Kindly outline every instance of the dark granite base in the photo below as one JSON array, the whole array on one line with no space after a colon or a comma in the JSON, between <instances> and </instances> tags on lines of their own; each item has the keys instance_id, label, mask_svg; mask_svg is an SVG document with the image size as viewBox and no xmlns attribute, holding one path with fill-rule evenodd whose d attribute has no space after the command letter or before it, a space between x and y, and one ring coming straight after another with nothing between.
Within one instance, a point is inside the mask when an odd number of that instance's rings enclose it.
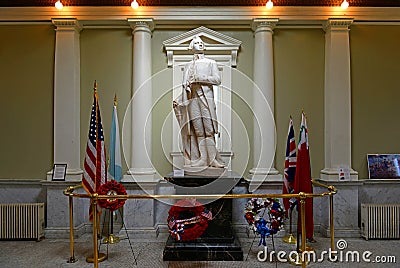
<instances>
[{"instance_id":1,"label":"dark granite base","mask_svg":"<svg viewBox=\"0 0 400 268\"><path fill-rule=\"evenodd\" d=\"M166 261L235 261L243 261L243 252L239 242L230 229L227 233L225 229L223 238L220 231L219 234L215 235L217 231L208 232L206 231L203 236L193 241L184 242L176 241L173 237L169 236L163 254L163 260ZM211 223L209 227L212 229Z\"/></svg>"},{"instance_id":2,"label":"dark granite base","mask_svg":"<svg viewBox=\"0 0 400 268\"><path fill-rule=\"evenodd\" d=\"M181 177L179 176L175 176L171 173L164 177L165 180L175 185L185 187L188 191L192 187L199 187L207 185L215 181L211 190L216 190L212 193L220 194L226 193L226 191L220 192L221 188L225 190L227 185L228 185L230 189L240 182L241 179L243 179L240 175L234 172L223 169L222 174L213 176L211 175L205 175L200 173L196 173L190 174L185 173L185 176ZM200 189L192 189L192 192L202 190ZM206 192L202 194L210 194L210 192Z\"/></svg>"},{"instance_id":3,"label":"dark granite base","mask_svg":"<svg viewBox=\"0 0 400 268\"><path fill-rule=\"evenodd\" d=\"M203 235L197 239L192 241L176 241L174 237L169 236L164 249L163 256L164 261L243 261L243 252L239 242L232 229L232 199L221 199L211 201L207 199L196 199L212 212L213 217ZM220 194L231 193L231 189L242 179L239 175L231 171L227 171L220 177L204 176L200 174L190 175L186 175L183 177L174 177L172 173L165 177L166 180L178 186L176 189L176 194L196 195L207 194ZM214 183L212 187L201 187L210 183Z\"/></svg>"}]
</instances>

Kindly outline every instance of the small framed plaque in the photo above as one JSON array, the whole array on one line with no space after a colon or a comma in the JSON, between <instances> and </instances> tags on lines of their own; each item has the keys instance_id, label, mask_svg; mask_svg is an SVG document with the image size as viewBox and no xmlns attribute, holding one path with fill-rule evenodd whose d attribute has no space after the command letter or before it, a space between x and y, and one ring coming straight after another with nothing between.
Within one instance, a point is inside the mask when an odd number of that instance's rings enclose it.
<instances>
[{"instance_id":1,"label":"small framed plaque","mask_svg":"<svg viewBox=\"0 0 400 268\"><path fill-rule=\"evenodd\" d=\"M66 172L67 168L67 164L54 164L53 168L53 172L52 181L65 181Z\"/></svg>"}]
</instances>

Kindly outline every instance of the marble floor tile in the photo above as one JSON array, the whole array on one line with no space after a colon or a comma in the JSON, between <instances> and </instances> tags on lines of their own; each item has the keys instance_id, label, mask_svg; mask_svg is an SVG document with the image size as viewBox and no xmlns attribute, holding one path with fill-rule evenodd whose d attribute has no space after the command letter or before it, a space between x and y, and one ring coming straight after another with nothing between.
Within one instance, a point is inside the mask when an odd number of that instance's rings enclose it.
<instances>
[{"instance_id":1,"label":"marble floor tile","mask_svg":"<svg viewBox=\"0 0 400 268\"><path fill-rule=\"evenodd\" d=\"M244 254L244 261L190 261L180 262L176 261L166 262L162 260L163 251L166 240L166 235L149 240L131 238L130 243L128 239L122 239L120 243L100 246L100 252L108 254L108 260L99 263L99 267L109 268L113 267L122 268L128 267L153 268L161 267L170 268L179 268L184 267L197 268L204 267L208 268L221 267L233 268L249 267L253 268L262 267L295 267L289 263L282 261L275 262L276 258L272 258L272 262L268 259L263 262L256 257L264 248L258 246L258 238L240 238L241 243ZM86 234L75 240L75 256L78 262L72 263L66 263L69 256L69 239L45 239L40 242L30 241L0 241L0 268L34 267L41 268L54 268L58 267L73 268L80 268L93 267L92 263L86 263L86 257L93 254L93 244L91 234ZM326 255L323 262L312 262L306 267L327 267L331 268L362 267L373 268L400 267L400 244L398 240L368 240L351 238L345 238L346 247L338 253L338 261L331 263ZM288 254L296 249L296 245L284 244L280 238L267 238L268 255L271 250L282 251ZM330 238L316 237L317 242L308 244L315 249L317 258L321 257L321 252L329 249ZM362 254L367 251L371 251L370 263L363 261ZM360 262L353 262L351 252L358 251ZM381 263L373 262L377 256L393 263ZM343 261L339 259L341 251ZM347 253L349 261L345 262ZM388 259L395 257L396 264L393 259ZM336 241L341 239L336 237Z\"/></svg>"}]
</instances>

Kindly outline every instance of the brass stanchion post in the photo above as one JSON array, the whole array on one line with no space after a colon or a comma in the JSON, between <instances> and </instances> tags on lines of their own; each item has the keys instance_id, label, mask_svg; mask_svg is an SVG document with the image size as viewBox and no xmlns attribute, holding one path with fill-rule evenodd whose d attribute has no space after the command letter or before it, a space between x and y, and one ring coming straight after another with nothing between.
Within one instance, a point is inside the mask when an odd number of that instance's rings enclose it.
<instances>
[{"instance_id":1,"label":"brass stanchion post","mask_svg":"<svg viewBox=\"0 0 400 268\"><path fill-rule=\"evenodd\" d=\"M331 191L330 196L330 227L331 245L331 250L334 251L335 247L334 229L334 217L333 200L333 195Z\"/></svg>"},{"instance_id":2,"label":"brass stanchion post","mask_svg":"<svg viewBox=\"0 0 400 268\"><path fill-rule=\"evenodd\" d=\"M67 262L70 263L75 263L76 261L74 254L74 233L73 214L73 197L71 194L69 197L69 209L70 227L70 257Z\"/></svg>"},{"instance_id":3,"label":"brass stanchion post","mask_svg":"<svg viewBox=\"0 0 400 268\"><path fill-rule=\"evenodd\" d=\"M305 268L307 264L307 260L304 260L304 253L306 250L306 236L305 215L306 212L305 207L305 203L306 195L303 191L299 193L300 197L301 213L301 246L302 258L301 256L302 267Z\"/></svg>"},{"instance_id":4,"label":"brass stanchion post","mask_svg":"<svg viewBox=\"0 0 400 268\"><path fill-rule=\"evenodd\" d=\"M97 268L98 268L98 253L97 234L97 198L98 194L96 193L95 192L92 196L91 201L93 216L93 251L94 249L93 259L94 267Z\"/></svg>"},{"instance_id":5,"label":"brass stanchion post","mask_svg":"<svg viewBox=\"0 0 400 268\"><path fill-rule=\"evenodd\" d=\"M103 253L99 253L98 244L98 239L100 222L99 215L97 209L97 205L98 195L99 194L95 193L91 195L90 196L91 202L91 206L93 213L93 256L88 256L86 259L87 262L91 263L93 262L95 268L98 268L98 263L103 261L107 259L107 255Z\"/></svg>"}]
</instances>

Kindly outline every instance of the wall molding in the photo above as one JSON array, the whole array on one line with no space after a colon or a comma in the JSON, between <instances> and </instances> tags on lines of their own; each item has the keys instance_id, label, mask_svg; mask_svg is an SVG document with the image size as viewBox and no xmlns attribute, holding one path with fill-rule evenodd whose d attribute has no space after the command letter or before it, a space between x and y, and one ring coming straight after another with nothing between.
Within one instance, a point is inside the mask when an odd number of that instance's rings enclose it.
<instances>
[{"instance_id":1,"label":"wall molding","mask_svg":"<svg viewBox=\"0 0 400 268\"><path fill-rule=\"evenodd\" d=\"M277 26L288 26L292 25L296 26L303 25L308 28L311 25L319 25L321 28L325 21L331 18L354 18L355 23L371 24L400 25L400 7L350 7L344 11L339 7L309 7L279 6L275 7L271 10L266 10L264 6L256 7L159 7L153 7L147 6L134 10L128 6L110 7L66 6L61 12L52 7L8 7L0 8L2 15L2 20L0 24L19 24L22 22L29 24L48 22L55 18L59 19L74 18L82 22L82 26L115 26L128 25L127 19L144 18L153 18L157 28L182 28L186 29L193 28L200 25L227 28L250 28L253 20L257 18L279 18L279 22Z\"/></svg>"}]
</instances>

